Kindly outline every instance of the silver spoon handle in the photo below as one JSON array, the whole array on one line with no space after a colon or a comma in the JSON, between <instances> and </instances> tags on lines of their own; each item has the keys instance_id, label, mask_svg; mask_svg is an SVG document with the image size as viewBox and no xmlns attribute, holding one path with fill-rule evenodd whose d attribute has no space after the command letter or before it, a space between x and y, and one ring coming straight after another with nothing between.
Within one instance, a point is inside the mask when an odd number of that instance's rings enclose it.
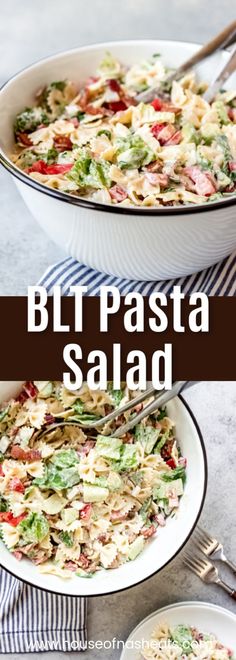
<instances>
[{"instance_id":1,"label":"silver spoon handle","mask_svg":"<svg viewBox=\"0 0 236 660\"><path fill-rule=\"evenodd\" d=\"M219 50L224 48L236 38L236 21L234 21L227 26L227 27L201 48L191 57L185 62L172 74L167 78L168 80L177 79L196 65L211 55Z\"/></svg>"},{"instance_id":2,"label":"silver spoon handle","mask_svg":"<svg viewBox=\"0 0 236 660\"><path fill-rule=\"evenodd\" d=\"M223 87L225 83L235 70L236 68L236 47L235 47L229 59L219 74L216 79L209 87L203 96L204 99L209 103L211 103L215 97L218 91Z\"/></svg>"},{"instance_id":3,"label":"silver spoon handle","mask_svg":"<svg viewBox=\"0 0 236 660\"><path fill-rule=\"evenodd\" d=\"M113 437L120 437L126 433L139 423L142 419L156 411L159 407L166 405L166 403L179 394L185 389L193 385L199 381L176 381L173 385L172 389L164 392L153 401L142 409L143 410L125 424L120 427L113 433Z\"/></svg>"}]
</instances>

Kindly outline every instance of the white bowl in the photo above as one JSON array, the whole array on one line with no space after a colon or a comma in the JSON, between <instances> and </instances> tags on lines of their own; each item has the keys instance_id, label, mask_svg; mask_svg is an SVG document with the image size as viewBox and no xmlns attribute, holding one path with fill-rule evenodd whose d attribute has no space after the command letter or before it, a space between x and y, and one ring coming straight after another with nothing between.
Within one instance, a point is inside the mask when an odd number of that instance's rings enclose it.
<instances>
[{"instance_id":1,"label":"white bowl","mask_svg":"<svg viewBox=\"0 0 236 660\"><path fill-rule=\"evenodd\" d=\"M169 415L176 423L176 431L182 453L188 459L187 480L183 497L181 498L179 511L175 518L168 519L166 526L159 531L157 537L152 539L136 560L127 563L116 569L99 571L92 579L86 579L75 576L68 580L64 580L56 576L39 574L39 568L28 560L18 561L6 548L0 540L0 564L7 570L20 579L37 587L57 593L76 596L80 595L91 596L110 593L126 589L143 581L160 570L174 558L187 541L195 526L202 510L206 492L207 478L207 465L205 449L202 437L196 421L192 413L182 398L176 398L167 405ZM0 382L0 402L15 395L18 387L16 383L7 383Z\"/></svg>"},{"instance_id":2,"label":"white bowl","mask_svg":"<svg viewBox=\"0 0 236 660\"><path fill-rule=\"evenodd\" d=\"M81 85L89 75L94 73L105 51L109 50L124 63L131 64L150 56L155 52L160 52L166 64L177 67L198 49L199 45L183 42L144 40L103 43L65 52L40 61L14 76L2 89L0 96L0 110L1 162L14 175L17 186L29 209L49 236L72 257L93 268L119 277L137 280L158 280L184 276L210 266L225 257L236 248L235 197L226 200L200 205L160 209L124 208L100 204L74 197L69 194L50 189L35 181L15 167L8 158L14 141L12 127L16 114L28 105L33 105L35 91L54 80L68 78ZM202 79L209 81L215 76L218 68L230 55L226 52L216 54L203 65L199 66L199 74ZM226 87L236 87L236 78L234 74Z\"/></svg>"},{"instance_id":3,"label":"white bowl","mask_svg":"<svg viewBox=\"0 0 236 660\"><path fill-rule=\"evenodd\" d=\"M127 645L124 649L119 660L139 660L141 657L138 651L134 651L135 645L139 644L143 641L150 641L153 629L162 621L166 621L172 626L186 624L195 627L200 631L214 634L220 642L236 653L236 638L235 634L236 626L236 615L224 608L211 604L197 601L197 602L186 601L167 606L162 608L145 618L131 633L126 642Z\"/></svg>"}]
</instances>

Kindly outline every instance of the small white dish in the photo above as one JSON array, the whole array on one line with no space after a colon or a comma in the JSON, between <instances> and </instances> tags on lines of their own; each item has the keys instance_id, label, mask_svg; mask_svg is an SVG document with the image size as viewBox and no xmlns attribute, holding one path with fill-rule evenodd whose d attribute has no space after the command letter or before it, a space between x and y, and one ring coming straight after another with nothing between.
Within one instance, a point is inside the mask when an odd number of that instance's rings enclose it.
<instances>
[{"instance_id":1,"label":"small white dish","mask_svg":"<svg viewBox=\"0 0 236 660\"><path fill-rule=\"evenodd\" d=\"M202 632L207 632L216 636L221 643L236 653L236 615L232 612L226 609L216 605L208 603L196 601L187 601L176 603L162 608L153 613L140 622L137 626L131 633L126 641L126 645L123 650L119 660L141 660L142 656L137 648L138 644L149 641L154 628L162 621L167 622L172 626L176 626L180 624L186 624L195 627Z\"/></svg>"}]
</instances>

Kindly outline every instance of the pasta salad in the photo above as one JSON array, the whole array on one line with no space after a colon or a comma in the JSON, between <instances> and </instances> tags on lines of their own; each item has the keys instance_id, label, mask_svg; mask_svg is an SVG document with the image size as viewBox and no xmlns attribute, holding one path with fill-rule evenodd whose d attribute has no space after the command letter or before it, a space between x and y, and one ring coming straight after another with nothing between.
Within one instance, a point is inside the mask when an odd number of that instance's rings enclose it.
<instances>
[{"instance_id":1,"label":"pasta salad","mask_svg":"<svg viewBox=\"0 0 236 660\"><path fill-rule=\"evenodd\" d=\"M194 73L187 74L178 82L174 81L170 89L166 89L165 77L168 71L158 54L145 61L126 68L108 53L104 58L95 76L90 77L79 91L73 82L66 80L53 82L37 93L35 104L17 115L14 126L16 146L12 159L16 165L33 179L52 188L97 202L119 206L157 207L207 203L224 198L235 193L236 169L236 91L220 92L211 105L202 97L207 85L197 81ZM160 85L169 95L165 101L157 96L151 103L137 103L136 93Z\"/></svg>"},{"instance_id":2,"label":"pasta salad","mask_svg":"<svg viewBox=\"0 0 236 660\"><path fill-rule=\"evenodd\" d=\"M168 516L174 516L178 509L186 477L186 459L182 457L175 438L174 424L163 409L148 417L120 439L112 437L112 433L124 420L124 415L119 415L119 407L136 396L137 392L129 391L125 385L119 390L113 390L111 385L106 391L90 390L85 383L79 391L68 391L60 381L26 382L18 398L12 400L3 407L0 414L0 531L2 541L18 560L25 556L40 566L41 572L54 574L68 579L74 571L80 577L90 577L100 569L116 568L125 562L135 559L149 541L166 523ZM96 429L87 428L89 422L98 420L114 409L118 410L116 420ZM81 427L69 425L49 431L41 440L38 433L54 422L63 420L80 422ZM125 414L125 420L134 413L133 409Z\"/></svg>"},{"instance_id":3,"label":"pasta salad","mask_svg":"<svg viewBox=\"0 0 236 660\"><path fill-rule=\"evenodd\" d=\"M182 660L200 658L207 660L233 660L234 653L218 641L214 635L205 632L201 632L195 628L184 624L181 624L174 627L165 622L161 622L154 630L151 639L143 649L141 655L146 660Z\"/></svg>"}]
</instances>

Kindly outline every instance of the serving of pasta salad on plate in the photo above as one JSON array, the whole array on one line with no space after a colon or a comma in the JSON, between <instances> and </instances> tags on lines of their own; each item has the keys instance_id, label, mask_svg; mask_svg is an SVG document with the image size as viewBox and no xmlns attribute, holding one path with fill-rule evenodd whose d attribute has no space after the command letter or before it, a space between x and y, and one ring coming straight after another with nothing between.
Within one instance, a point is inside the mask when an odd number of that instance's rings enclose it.
<instances>
[{"instance_id":1,"label":"serving of pasta salad on plate","mask_svg":"<svg viewBox=\"0 0 236 660\"><path fill-rule=\"evenodd\" d=\"M187 660L193 660L197 657L206 660L234 660L234 656L233 652L218 641L214 634L204 632L200 632L197 628L184 624L180 624L176 626L171 626L166 622L163 621L157 625L152 634L150 641L144 645L140 656L146 660Z\"/></svg>"},{"instance_id":2,"label":"serving of pasta salad on plate","mask_svg":"<svg viewBox=\"0 0 236 660\"><path fill-rule=\"evenodd\" d=\"M0 532L2 541L18 560L26 558L39 565L39 571L68 578L75 574L81 577L91 577L99 570L119 567L125 562L135 559L153 536L157 536L157 548L159 530L166 525L167 517L176 515L184 488L186 476L186 460L182 455L175 437L174 423L163 408L145 419L120 439L112 436L116 428L135 412L134 408L123 415L119 415L119 407L136 396L138 391L129 391L124 383L121 390L113 390L111 383L106 391L89 389L86 383L77 391L68 391L61 382L49 381L25 382L19 397L3 405L0 414ZM114 409L118 409L116 419L97 428L88 428L91 421L99 420ZM57 421L79 421L81 426L68 425L52 430L40 438L39 433Z\"/></svg>"},{"instance_id":3,"label":"serving of pasta salad on plate","mask_svg":"<svg viewBox=\"0 0 236 660\"><path fill-rule=\"evenodd\" d=\"M51 188L100 203L129 207L159 207L203 204L223 199L235 194L236 176L236 91L221 91L211 105L202 97L207 85L198 81L194 73L189 73L167 90L165 80L168 71L158 53L144 61L127 68L107 53L95 75L90 77L79 90L70 80L55 81L37 92L34 106L25 109L17 115L14 125L15 141L15 150L11 157L16 166L34 180ZM158 86L168 92L167 101L157 95L151 103L137 103L136 98L137 93Z\"/></svg>"}]
</instances>

